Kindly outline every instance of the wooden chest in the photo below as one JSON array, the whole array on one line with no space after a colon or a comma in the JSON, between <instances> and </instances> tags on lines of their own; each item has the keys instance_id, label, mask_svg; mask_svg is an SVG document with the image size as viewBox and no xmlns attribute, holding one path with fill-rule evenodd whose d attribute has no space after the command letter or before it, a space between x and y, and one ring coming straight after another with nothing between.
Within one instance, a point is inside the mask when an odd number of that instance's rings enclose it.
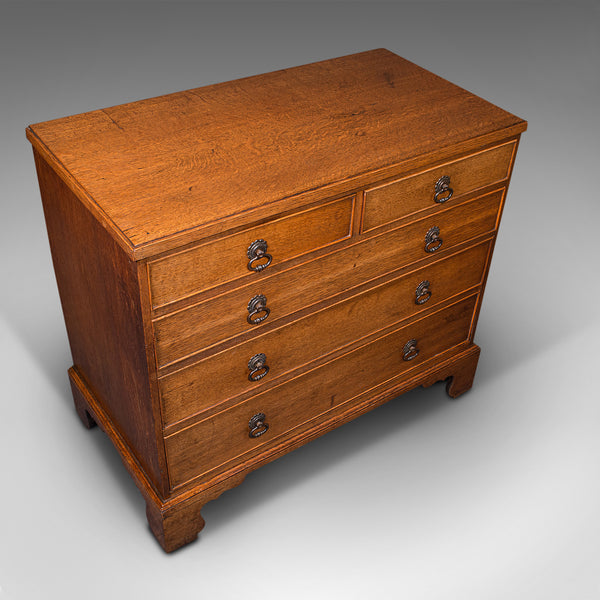
<instances>
[{"instance_id":1,"label":"wooden chest","mask_svg":"<svg viewBox=\"0 0 600 600\"><path fill-rule=\"evenodd\" d=\"M57 280L74 363L69 372L77 411L86 426L100 425L114 443L146 500L149 526L168 552L194 539L204 524L199 509L258 467L414 387L448 379L447 392L454 398L471 387L479 354L473 338L494 242L524 121L389 52L381 49L32 125L26 131L33 148Z\"/></svg>"}]
</instances>

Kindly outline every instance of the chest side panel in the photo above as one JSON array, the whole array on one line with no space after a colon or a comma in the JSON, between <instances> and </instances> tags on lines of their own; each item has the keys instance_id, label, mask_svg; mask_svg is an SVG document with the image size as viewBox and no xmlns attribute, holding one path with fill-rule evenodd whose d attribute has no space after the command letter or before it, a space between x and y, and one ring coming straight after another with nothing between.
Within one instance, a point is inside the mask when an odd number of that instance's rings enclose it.
<instances>
[{"instance_id":1,"label":"chest side panel","mask_svg":"<svg viewBox=\"0 0 600 600\"><path fill-rule=\"evenodd\" d=\"M156 434L156 422L153 410L136 264L131 262L109 234L82 205L76 197L36 152L35 159L55 272L75 369L105 411L129 450L158 490L164 490L161 471L161 456L162 442Z\"/></svg>"}]
</instances>

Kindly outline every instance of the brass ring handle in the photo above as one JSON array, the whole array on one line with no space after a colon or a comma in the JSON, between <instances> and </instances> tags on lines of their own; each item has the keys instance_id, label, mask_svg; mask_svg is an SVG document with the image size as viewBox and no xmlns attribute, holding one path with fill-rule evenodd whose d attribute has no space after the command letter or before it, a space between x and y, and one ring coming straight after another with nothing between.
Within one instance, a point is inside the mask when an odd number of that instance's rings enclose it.
<instances>
[{"instance_id":1,"label":"brass ring handle","mask_svg":"<svg viewBox=\"0 0 600 600\"><path fill-rule=\"evenodd\" d=\"M268 246L266 241L262 239L258 239L251 243L247 250L247 255L250 260L247 265L247 268L252 271L259 272L268 267L272 261L272 256L266 252ZM255 264L258 260L266 259L267 262L263 263Z\"/></svg>"},{"instance_id":2,"label":"brass ring handle","mask_svg":"<svg viewBox=\"0 0 600 600\"><path fill-rule=\"evenodd\" d=\"M443 203L450 199L453 194L453 190L450 186L450 176L444 175L436 182L434 192L434 201L437 203ZM447 194L444 197L443 194Z\"/></svg>"},{"instance_id":3,"label":"brass ring handle","mask_svg":"<svg viewBox=\"0 0 600 600\"><path fill-rule=\"evenodd\" d=\"M417 357L420 351L417 346L417 339L412 339L406 343L403 349L403 355L402 357L404 361L408 361L412 360Z\"/></svg>"},{"instance_id":4,"label":"brass ring handle","mask_svg":"<svg viewBox=\"0 0 600 600\"><path fill-rule=\"evenodd\" d=\"M268 431L269 427L268 423L265 422L266 416L264 413L258 413L250 419L248 426L249 426L249 438L255 438L260 437Z\"/></svg>"},{"instance_id":5,"label":"brass ring handle","mask_svg":"<svg viewBox=\"0 0 600 600\"><path fill-rule=\"evenodd\" d=\"M425 238L425 243L424 250L428 253L432 253L438 250L443 245L443 240L439 237L440 231L439 227L433 225L428 231Z\"/></svg>"},{"instance_id":6,"label":"brass ring handle","mask_svg":"<svg viewBox=\"0 0 600 600\"><path fill-rule=\"evenodd\" d=\"M265 296L260 294L253 297L249 302L247 308L249 314L247 317L247 321L249 324L256 325L266 320L270 313L270 309L266 306L267 300Z\"/></svg>"},{"instance_id":7,"label":"brass ring handle","mask_svg":"<svg viewBox=\"0 0 600 600\"><path fill-rule=\"evenodd\" d=\"M417 287L415 293L415 304L421 305L427 302L431 297L432 293L430 289L430 282L426 280L420 283Z\"/></svg>"},{"instance_id":8,"label":"brass ring handle","mask_svg":"<svg viewBox=\"0 0 600 600\"><path fill-rule=\"evenodd\" d=\"M263 352L255 355L249 360L248 365L250 372L248 376L248 380L254 382L259 380L266 376L270 369L266 362L266 356Z\"/></svg>"}]
</instances>

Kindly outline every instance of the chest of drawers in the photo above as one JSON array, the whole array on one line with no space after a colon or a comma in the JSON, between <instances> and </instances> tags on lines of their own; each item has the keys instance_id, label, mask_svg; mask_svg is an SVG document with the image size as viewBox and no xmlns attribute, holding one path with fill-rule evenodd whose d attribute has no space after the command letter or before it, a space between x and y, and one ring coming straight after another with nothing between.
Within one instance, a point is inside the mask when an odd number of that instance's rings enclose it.
<instances>
[{"instance_id":1,"label":"chest of drawers","mask_svg":"<svg viewBox=\"0 0 600 600\"><path fill-rule=\"evenodd\" d=\"M69 372L77 412L86 426L100 425L113 442L146 501L149 526L167 552L193 540L204 524L199 510L208 501L241 482L245 474L414 387L446 379L449 396L455 397L471 387L479 354L473 338L499 221L524 121L389 52L381 49L31 125L26 131L33 148L55 271L74 363Z\"/></svg>"}]
</instances>

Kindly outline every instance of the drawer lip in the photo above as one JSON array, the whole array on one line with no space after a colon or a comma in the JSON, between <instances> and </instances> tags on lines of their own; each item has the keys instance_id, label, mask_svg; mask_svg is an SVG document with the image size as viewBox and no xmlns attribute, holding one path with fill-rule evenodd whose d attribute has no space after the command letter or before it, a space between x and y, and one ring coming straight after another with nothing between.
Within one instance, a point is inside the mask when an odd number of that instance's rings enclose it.
<instances>
[{"instance_id":1,"label":"drawer lip","mask_svg":"<svg viewBox=\"0 0 600 600\"><path fill-rule=\"evenodd\" d=\"M498 202L501 208L504 198L504 192L502 188L472 200L452 206L437 214L444 217L446 223L458 222L460 227L450 227L448 246L443 248L438 255L427 255L420 250L421 244L414 235L424 234L431 223L444 227L444 221L429 215L408 225L387 231L381 235L386 237L385 248L395 248L398 242L406 251L403 255L404 264L392 269L381 270L368 278L362 276L357 281L354 274L358 269L350 269L353 259L343 261L349 265L342 268L355 280L351 286L337 287L333 293L328 292L316 302L311 304L320 304L337 298L359 294L364 288L380 284L427 265L451 256L456 252L470 248L489 236L493 236L498 224L499 212L494 208ZM167 351L161 353L159 339L155 339L157 366L160 362L158 376L162 378L192 366L205 358L211 348L213 352L220 352L230 346L242 343L249 337L260 337L273 328L269 325L219 340L210 345L189 345L178 354L174 354L172 342L168 341ZM154 319L155 335L162 335L162 331L168 331L169 326L161 327L161 323L166 323L175 315L184 315L187 311L208 305L209 300ZM371 253L360 249L362 244L369 244L368 248L382 248L376 237L369 237L355 245L358 249L354 256L364 255L369 257ZM461 229L468 220L461 215L473 215L472 221L481 231ZM312 272L318 268L320 259L316 259ZM292 315L299 311L292 310L287 315L287 320ZM394 258L392 251L387 251L388 257ZM341 266L340 259L335 259L335 264ZM338 252L348 252L348 246ZM302 269L303 265L293 268ZM379 261L375 265L379 269ZM302 310L307 310L308 305Z\"/></svg>"},{"instance_id":2,"label":"drawer lip","mask_svg":"<svg viewBox=\"0 0 600 600\"><path fill-rule=\"evenodd\" d=\"M443 299L436 304L397 320L393 320L356 338L337 345L322 354L277 374L273 379L257 385L258 387L235 393L215 400L212 404L203 406L167 422L166 419L168 412L173 412L172 408L168 410L165 396L160 381L168 376L159 379L159 391L161 410L163 417L163 435L169 436L201 422L248 400L253 397L279 387L289 381L293 380L325 365L393 333L399 329L413 325L470 298L475 295L481 294L486 271L489 264L489 253L491 241L489 240L481 245L488 245L486 262L482 267L480 280L477 284ZM181 397L177 396L169 402L182 401Z\"/></svg>"},{"instance_id":3,"label":"drawer lip","mask_svg":"<svg viewBox=\"0 0 600 600\"><path fill-rule=\"evenodd\" d=\"M277 272L289 262L306 256L312 253L339 243L352 237L356 200L356 194L347 194L313 206L310 206L263 222L253 223L240 230L223 232L224 234L148 261L147 270L149 283L150 303L152 310L166 309L173 304L202 293L212 292L225 285L240 282L263 274ZM300 250L297 254L286 250L281 258L273 254L273 265L260 273L255 273L246 268L247 259L246 252L250 238L260 239L265 238L269 243L269 238L277 235L278 230L301 219L306 219L312 223L312 227L322 219L323 215L331 211L330 219L336 209L344 215L338 231L322 237L314 246L309 243L300 244ZM163 290L169 287L160 283L160 270L168 270L168 264L173 267L185 260L193 260L198 253L206 252L208 256L215 247L226 247L229 241L235 243L244 236L243 252L240 256L240 266L231 275L203 283L199 276L195 277L196 284L180 285L169 294ZM182 273L180 279L190 278L194 273ZM310 238L311 229L307 229L305 238ZM269 253L274 251L268 247ZM155 276L154 271L159 270Z\"/></svg>"},{"instance_id":4,"label":"drawer lip","mask_svg":"<svg viewBox=\"0 0 600 600\"><path fill-rule=\"evenodd\" d=\"M436 170L455 165L461 164L502 148L512 146L510 157L506 164L506 172L498 179L488 180L482 185L465 190L453 197L451 206L477 196L485 195L485 190L492 190L502 185L509 178L515 158L518 145L518 139L511 139L488 147L438 163L432 163L426 168L398 176L365 188L360 223L360 234L370 234L384 227L406 220L418 219L422 213L432 214L444 208L450 208L445 203L424 205L420 208L382 221L369 227L364 226L369 203L369 194L375 191L398 185Z\"/></svg>"},{"instance_id":5,"label":"drawer lip","mask_svg":"<svg viewBox=\"0 0 600 600\"><path fill-rule=\"evenodd\" d=\"M362 397L376 391L392 387L404 380L410 380L422 370L427 370L430 365L438 362L440 356L446 356L469 344L471 339L473 321L481 295L477 292L462 298L408 324L404 324L385 334L311 369L272 388L236 404L172 433L164 435L169 473L172 489L178 489L223 468L225 465L243 462L248 455L254 453L261 448L268 447L294 435L297 430L348 407ZM278 389L285 390L287 385L302 379L338 361L364 350L370 345L379 344L387 337L397 335L402 331L428 320L433 321L441 314L462 303L467 307L471 304L470 309L465 315L466 330L461 330L461 339L441 348L422 362L413 365L409 362L406 369L402 369L398 374L384 375L382 380L367 387L355 388L356 393L351 392L349 397L336 404L296 423L284 424L285 430L256 447L245 450L194 476L174 484L172 467L177 462L170 447L169 440L220 417L231 411L247 406L249 411L255 410L250 405L260 406L260 396L267 395L267 400Z\"/></svg>"},{"instance_id":6,"label":"drawer lip","mask_svg":"<svg viewBox=\"0 0 600 600\"><path fill-rule=\"evenodd\" d=\"M292 272L304 266L359 246L372 240L399 230L418 222L477 201L484 197L491 196L497 193L503 193L503 204L507 189L506 183L501 182L497 185L487 186L476 193L466 194L458 199L456 203L440 205L439 209L433 212L426 209L413 215L384 224L371 231L363 233L355 232L349 236L300 257L301 260L292 259L284 261L271 272L263 271L264 280L270 280L283 274ZM186 296L158 306L150 306L150 317L152 322L156 322L175 314L197 307L214 299L242 289L252 290L256 283L249 279L236 280L205 291L196 291ZM498 225L499 218L494 228L487 232L465 240L464 244L476 243L485 236L494 235ZM353 228L360 220L360 195L355 193ZM368 278L364 283L376 280L381 277L411 266L413 262ZM149 279L148 268L146 270L148 281ZM182 250L171 255L186 251ZM248 300L254 294L250 293ZM335 297L336 293L328 297Z\"/></svg>"},{"instance_id":7,"label":"drawer lip","mask_svg":"<svg viewBox=\"0 0 600 600\"><path fill-rule=\"evenodd\" d=\"M455 362L479 356L480 348L472 342L466 341L423 363L422 368L415 371L414 377L405 378L368 390L348 402L351 406L340 405L340 410L327 412L324 420L315 419L295 429L287 436L281 436L279 443L265 449L261 453L242 460L232 460L222 464L223 469L201 474L171 488L172 494L170 503L176 504L179 500L205 490L209 490L221 484L228 479L242 476L320 437L329 431L351 421L368 412L421 385L427 387L432 383L431 377L449 370ZM444 381L443 374L438 381Z\"/></svg>"},{"instance_id":8,"label":"drawer lip","mask_svg":"<svg viewBox=\"0 0 600 600\"><path fill-rule=\"evenodd\" d=\"M432 262L427 257L422 260L383 274L380 276L350 287L290 311L281 316L277 316L269 323L253 329L234 330L213 341L211 337L203 346L198 346L194 349L190 348L187 353L182 351L170 360L160 361L161 352L158 336L162 323L190 312L197 313L192 306L154 320L155 346L158 380L192 366L213 354L217 354L255 339L262 339L264 335L321 312L340 303L346 302L368 293L372 290L381 289L391 285L395 286L403 279L407 280L418 272L426 273L452 261L460 261L459 256L474 252L477 247L490 247L494 234L488 234L471 240L461 245L450 248L447 253ZM219 300L215 298L201 303L205 312ZM438 299L421 306L423 311L443 301ZM202 335L202 329L198 328L197 337ZM177 329L173 324L169 329L173 331ZM184 323L178 318L180 328ZM192 346L191 340L185 345ZM393 322L399 322L410 316ZM467 288L455 294L464 292ZM242 302L239 308L243 308Z\"/></svg>"},{"instance_id":9,"label":"drawer lip","mask_svg":"<svg viewBox=\"0 0 600 600\"><path fill-rule=\"evenodd\" d=\"M163 358L157 371L159 382L214 356L226 356L229 351L250 344L270 344L277 332L287 331L302 323L307 327L313 319L322 319L325 313L331 314L331 310L337 311L344 305L349 308L357 303L366 301L374 294L384 294L382 300L394 290L398 293L398 309L382 326L371 330L360 337L370 336L375 332L401 322L432 308L481 284L492 238L488 237L460 248L451 247L449 253L432 262L418 263L385 275L364 285L360 285L304 307L300 310L291 312L274 321L266 327L261 327L225 337L201 348L192 348L194 339L201 335L201 328L195 338L189 338L185 345L180 345L178 355L173 347L162 350L158 335L159 329L155 326L155 348L157 363ZM432 301L417 306L406 289L398 286L407 286L417 273L422 280L433 278L432 282L444 295L434 295ZM452 267L460 271L457 279L452 275L438 276L440 269ZM468 270L464 270L464 263L483 252L482 262L470 263ZM177 331L185 326L179 320L166 331ZM283 372L287 373L296 370L311 361L303 362ZM344 343L327 350L326 355L348 344ZM480 273L477 281L465 273ZM469 282L463 287L458 287L456 281ZM167 321L174 315L168 315L160 321ZM183 348L190 348L186 355Z\"/></svg>"}]
</instances>

